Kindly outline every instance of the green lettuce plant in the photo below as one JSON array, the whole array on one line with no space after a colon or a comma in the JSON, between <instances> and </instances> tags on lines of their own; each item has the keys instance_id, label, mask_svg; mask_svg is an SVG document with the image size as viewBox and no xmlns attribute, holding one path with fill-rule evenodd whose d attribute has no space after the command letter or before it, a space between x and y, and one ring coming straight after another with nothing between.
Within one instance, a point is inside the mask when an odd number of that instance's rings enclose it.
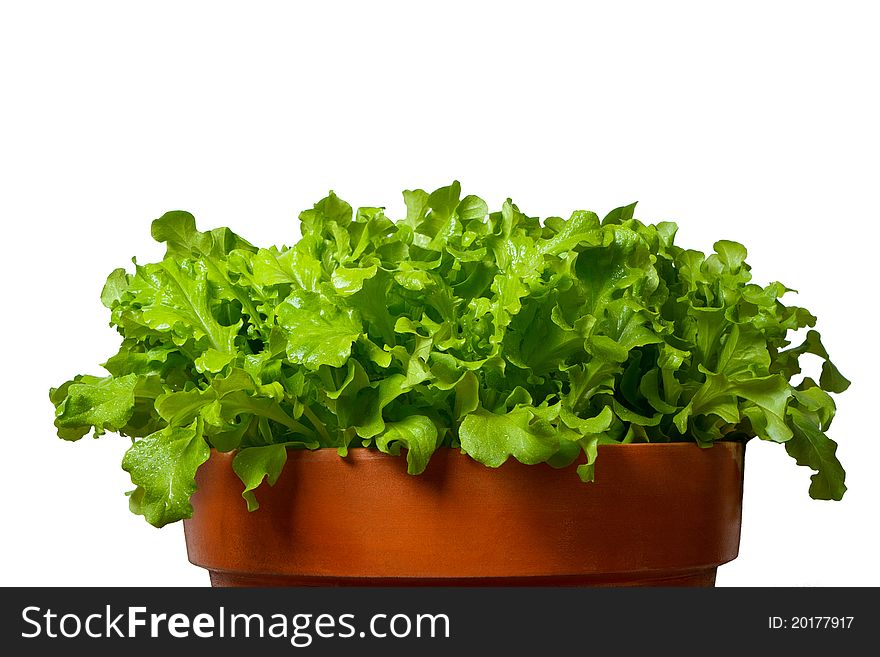
<instances>
[{"instance_id":1,"label":"green lettuce plant","mask_svg":"<svg viewBox=\"0 0 880 657\"><path fill-rule=\"evenodd\" d=\"M645 224L633 218L634 205L618 208L602 219L592 212L576 211L568 219L528 217L509 200L495 213L477 196L462 197L458 182L430 193L405 191L406 217L395 223L378 207L353 208L332 193L300 216L302 238L291 247L257 248L225 227L201 233L189 212L169 212L152 223L152 237L168 246L163 261L112 271L100 296L122 338L120 350L103 364L107 376L80 375L50 391L58 435L68 441L112 431L132 438L122 464L136 486L129 506L157 527L190 516L195 473L213 449L237 452L233 463L250 509L258 508L254 491L264 479L274 484L291 448L335 448L343 458L350 448L364 446L397 456L405 449L408 472L420 474L437 448L457 448L489 467L497 467L512 457L523 463L564 467L581 457L577 472L584 481L593 479L598 444L691 441L708 448L717 440L756 437L782 444L797 463L813 469L811 497L840 500L846 488L834 442L825 435L836 410L831 396L850 385L831 362L817 332L810 330L802 344L791 348L787 333L816 324L811 312L779 301L789 289L777 281L763 287L752 282L743 245L719 240L710 256L674 245L675 223ZM823 359L821 379L795 382L804 353Z\"/></svg>"}]
</instances>

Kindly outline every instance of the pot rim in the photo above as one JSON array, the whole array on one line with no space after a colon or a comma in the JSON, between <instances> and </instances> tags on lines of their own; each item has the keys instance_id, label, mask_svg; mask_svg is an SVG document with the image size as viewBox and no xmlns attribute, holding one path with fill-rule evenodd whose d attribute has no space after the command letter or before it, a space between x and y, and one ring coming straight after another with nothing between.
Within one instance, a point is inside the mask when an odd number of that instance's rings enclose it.
<instances>
[{"instance_id":1,"label":"pot rim","mask_svg":"<svg viewBox=\"0 0 880 657\"><path fill-rule=\"evenodd\" d=\"M597 448L603 451L609 449L615 450L625 448L657 449L661 448L670 449L710 449L716 445L745 445L752 437L740 439L723 439L715 441L708 446L702 447L695 441L646 442L634 443L607 443L598 445ZM366 447L359 445L348 446L348 454L344 456L338 456L338 447L320 447L313 449L301 447L286 447L288 454L302 454L327 455L332 453L343 459L355 454L359 457L374 455L380 457L400 458L394 455L383 452L374 447ZM463 457L470 458L479 463L459 447L439 446L432 455L442 451L449 453L454 452ZM236 448L225 452L212 447L210 449L212 454L227 455L233 455L242 450ZM507 459L517 461L512 455Z\"/></svg>"},{"instance_id":2,"label":"pot rim","mask_svg":"<svg viewBox=\"0 0 880 657\"><path fill-rule=\"evenodd\" d=\"M600 446L598 461L602 470L593 485L552 466L532 467L509 457L499 468L488 468L455 448L440 448L422 475L407 475L405 459L358 446L341 458L334 448L291 452L277 483L257 492L261 508L250 514L241 499L243 485L230 466L235 454L215 452L197 475L198 488L193 497L194 515L184 522L190 561L214 572L214 578L253 584L263 576L297 584L369 580L383 586L398 583L435 583L446 578L460 583L516 581L539 576L574 583L606 581L608 574L621 574L620 581L640 581L646 572L680 575L684 571L709 573L738 554L745 443L728 439L714 449L702 448L695 442L619 444Z\"/></svg>"}]
</instances>

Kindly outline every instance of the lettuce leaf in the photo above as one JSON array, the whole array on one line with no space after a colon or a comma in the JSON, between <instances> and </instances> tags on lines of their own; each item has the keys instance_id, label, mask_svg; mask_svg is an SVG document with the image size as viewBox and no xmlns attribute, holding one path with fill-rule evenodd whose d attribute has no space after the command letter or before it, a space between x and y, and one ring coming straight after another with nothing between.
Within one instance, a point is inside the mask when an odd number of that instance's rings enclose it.
<instances>
[{"instance_id":1,"label":"lettuce leaf","mask_svg":"<svg viewBox=\"0 0 880 657\"><path fill-rule=\"evenodd\" d=\"M435 191L405 191L406 217L395 223L378 207L354 208L333 193L300 214L301 238L291 246L258 248L224 227L202 233L189 212L173 211L152 222L152 236L167 247L162 261L111 271L100 297L122 339L119 351L105 362L106 376L79 375L50 391L58 435L66 441L113 431L133 439L123 464L137 488L130 494L130 508L158 526L189 516L196 471L213 449L237 452L233 463L249 508L257 508L257 488L278 479L289 449L335 448L343 456L358 446L406 456L408 473L421 474L437 448L457 448L490 468L509 460L562 467L580 459L578 474L587 482L601 465L596 446L606 443L692 441L708 447L717 440L758 438L782 444L797 463L815 471L809 493L817 499L840 499L846 489L834 442L827 435L836 409L830 393L842 393L850 384L830 360L809 310L780 301L791 289L776 281L764 286L753 283L745 246L721 239L708 254L675 245L675 223L647 224L635 219L635 204L615 209L603 218L586 210L541 221L524 213L508 198L497 212L455 183ZM801 374L801 357L808 354L823 361L818 382ZM790 346L789 334L809 327L802 344Z\"/></svg>"}]
</instances>

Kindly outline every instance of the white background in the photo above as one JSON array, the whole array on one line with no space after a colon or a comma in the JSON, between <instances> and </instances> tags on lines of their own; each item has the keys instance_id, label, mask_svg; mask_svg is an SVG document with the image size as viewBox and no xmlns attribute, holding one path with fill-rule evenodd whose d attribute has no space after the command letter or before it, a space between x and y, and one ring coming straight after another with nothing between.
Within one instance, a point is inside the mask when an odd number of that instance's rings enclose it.
<instances>
[{"instance_id":1,"label":"white background","mask_svg":"<svg viewBox=\"0 0 880 657\"><path fill-rule=\"evenodd\" d=\"M298 235L296 215L332 188L355 205L385 205L400 217L402 189L439 187L455 178L496 207L508 194L529 214L545 216L583 208L603 212L638 199L640 219L678 221L678 243L707 250L720 237L746 243L757 282L781 280L801 292L790 300L812 309L832 356L854 385L841 398L833 431L850 489L842 503L814 502L807 495L809 471L795 466L780 446L751 441L748 448L741 557L719 570L718 585L879 585L877 383L878 151L877 14L871 3L741 2L724 11L714 3L607 3L603 9L547 1L497 4L447 1L440 3L151 2L26 2L0 4L0 216L2 220L2 486L3 500L0 583L22 585L206 585L207 574L186 561L181 524L157 531L129 512L123 492L132 486L119 465L127 440L114 436L71 444L55 439L47 390L78 372L94 372L119 344L98 297L106 274L117 266L159 258L162 250L149 239L149 221L170 209L190 209L204 228L227 225L259 244L292 243Z\"/></svg>"}]
</instances>

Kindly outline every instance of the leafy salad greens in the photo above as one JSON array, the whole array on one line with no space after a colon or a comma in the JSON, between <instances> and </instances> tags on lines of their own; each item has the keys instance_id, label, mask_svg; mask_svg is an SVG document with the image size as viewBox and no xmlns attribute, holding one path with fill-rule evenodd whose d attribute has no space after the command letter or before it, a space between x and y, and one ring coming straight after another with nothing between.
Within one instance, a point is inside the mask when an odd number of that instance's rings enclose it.
<instances>
[{"instance_id":1,"label":"leafy salad greens","mask_svg":"<svg viewBox=\"0 0 880 657\"><path fill-rule=\"evenodd\" d=\"M213 449L236 452L233 464L250 510L259 507L254 492L265 478L272 485L286 462L288 448L336 448L341 456L361 445L406 458L408 473L420 474L437 448L458 448L486 466L497 467L512 457L523 463L564 467L581 458L577 471L584 482L593 479L598 444L692 440L707 447L717 440L756 437L782 444L798 464L814 469L809 494L818 499L840 499L846 489L834 442L825 435L836 410L830 393L840 393L850 385L831 362L817 332L809 330L802 345L790 347L787 331L814 326L816 318L805 309L779 301L789 289L776 281L764 287L752 283L744 246L722 239L709 256L674 245L675 223L647 225L633 218L635 205L615 209L602 219L586 210L540 221L523 213L509 200L495 213L477 196L464 196L458 182L428 194L424 190L405 191L406 217L395 223L378 207L353 208L333 193L300 214L302 238L291 247L257 248L225 227L201 233L189 212L171 211L152 223L152 237L168 246L163 261L112 271L100 296L123 339L119 351L103 364L108 376L80 375L50 391L58 435L68 441L112 431L133 438L122 464L136 486L129 507L156 527L190 516L195 473ZM795 382L804 353L824 360L820 379Z\"/></svg>"}]
</instances>

